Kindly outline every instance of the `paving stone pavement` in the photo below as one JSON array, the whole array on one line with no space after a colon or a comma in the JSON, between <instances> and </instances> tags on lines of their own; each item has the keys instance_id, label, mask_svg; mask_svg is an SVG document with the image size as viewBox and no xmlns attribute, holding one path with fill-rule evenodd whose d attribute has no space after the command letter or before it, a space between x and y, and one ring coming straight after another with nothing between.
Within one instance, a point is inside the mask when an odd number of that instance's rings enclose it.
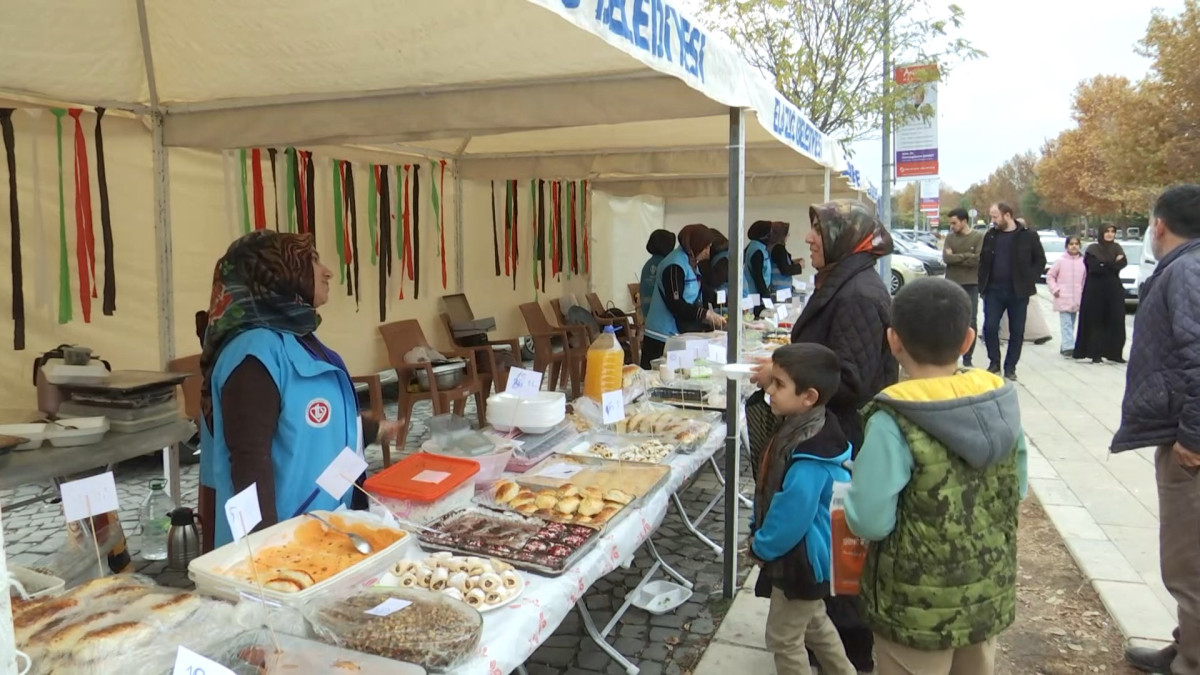
<instances>
[{"instance_id":1,"label":"paving stone pavement","mask_svg":"<svg viewBox=\"0 0 1200 675\"><path fill-rule=\"evenodd\" d=\"M607 640L638 666L645 675L677 674L693 670L729 605L721 596L721 558L686 531L672 506L653 539L664 560L696 585L691 599L671 614L656 616L632 607ZM58 503L41 503L3 513L5 546L10 564L38 566L50 564L65 542L65 528ZM624 673L586 634L578 613L573 611L526 664L530 675ZM185 588L193 586L185 573L167 571L164 562L150 562L140 558L139 513L151 478L162 477L162 461L155 455L120 464L115 471L121 507L120 515L137 571L152 576L162 585ZM591 588L585 602L601 630L654 561L643 549L627 570L619 568ZM694 518L722 488L707 465L698 474L693 484L681 493L681 500ZM406 445L410 452L429 436L425 424L432 411L424 402L415 409ZM711 540L721 543L725 513L720 503L699 527ZM198 465L182 466L183 504L196 505ZM0 491L0 505L40 494L42 486L25 486L15 490ZM382 468L382 452L377 445L366 449L372 473ZM739 541L748 534L749 510L739 508ZM742 458L743 493L751 495L752 483L748 462ZM396 418L395 404L385 407L388 418ZM475 414L472 401L465 412L469 420ZM740 569L739 574L743 580L749 569Z\"/></svg>"}]
</instances>

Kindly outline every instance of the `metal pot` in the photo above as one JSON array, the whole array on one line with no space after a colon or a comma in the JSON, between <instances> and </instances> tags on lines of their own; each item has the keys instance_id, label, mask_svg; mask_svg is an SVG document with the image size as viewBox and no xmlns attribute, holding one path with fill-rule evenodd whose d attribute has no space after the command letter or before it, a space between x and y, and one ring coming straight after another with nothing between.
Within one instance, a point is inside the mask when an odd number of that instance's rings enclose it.
<instances>
[{"instance_id":1,"label":"metal pot","mask_svg":"<svg viewBox=\"0 0 1200 675\"><path fill-rule=\"evenodd\" d=\"M463 380L467 364L463 361L451 361L433 365L432 370L439 391L443 391L457 388ZM418 386L421 391L430 391L429 370L425 369L420 369L415 371Z\"/></svg>"}]
</instances>

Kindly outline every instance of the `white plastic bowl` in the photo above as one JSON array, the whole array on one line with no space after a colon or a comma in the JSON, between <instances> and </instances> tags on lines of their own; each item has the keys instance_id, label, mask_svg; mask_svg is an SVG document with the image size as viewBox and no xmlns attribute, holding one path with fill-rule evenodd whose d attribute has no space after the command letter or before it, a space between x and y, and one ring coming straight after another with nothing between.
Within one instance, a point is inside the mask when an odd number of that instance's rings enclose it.
<instances>
[{"instance_id":1,"label":"white plastic bowl","mask_svg":"<svg viewBox=\"0 0 1200 675\"><path fill-rule=\"evenodd\" d=\"M692 597L693 591L683 586L669 581L660 580L647 583L637 590L634 596L631 600L631 604L653 614L659 615L672 612Z\"/></svg>"},{"instance_id":2,"label":"white plastic bowl","mask_svg":"<svg viewBox=\"0 0 1200 675\"><path fill-rule=\"evenodd\" d=\"M55 424L48 424L45 431L46 437L53 447L73 447L93 444L99 442L109 430L109 421L107 417L87 417L85 418L70 418Z\"/></svg>"},{"instance_id":3,"label":"white plastic bowl","mask_svg":"<svg viewBox=\"0 0 1200 675\"><path fill-rule=\"evenodd\" d=\"M535 398L523 399L511 394L502 392L489 397L487 404L487 421L496 430L506 432L515 427L527 433L544 433L565 420L566 398L562 392L539 392Z\"/></svg>"},{"instance_id":4,"label":"white plastic bowl","mask_svg":"<svg viewBox=\"0 0 1200 675\"><path fill-rule=\"evenodd\" d=\"M15 451L24 451L36 449L42 446L46 438L48 425L44 423L21 424L0 425L0 435L4 435L28 439L26 443L16 446Z\"/></svg>"}]
</instances>

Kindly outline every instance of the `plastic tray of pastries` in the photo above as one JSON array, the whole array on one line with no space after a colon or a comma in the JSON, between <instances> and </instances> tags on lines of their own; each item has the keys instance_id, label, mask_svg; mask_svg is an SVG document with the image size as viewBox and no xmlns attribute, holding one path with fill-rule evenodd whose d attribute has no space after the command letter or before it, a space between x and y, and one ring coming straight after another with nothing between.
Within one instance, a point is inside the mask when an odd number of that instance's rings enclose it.
<instances>
[{"instance_id":1,"label":"plastic tray of pastries","mask_svg":"<svg viewBox=\"0 0 1200 675\"><path fill-rule=\"evenodd\" d=\"M581 525L568 525L507 512L500 512L481 506L472 506L446 515L430 525L430 530L420 533L422 548L470 555L487 556L510 562L516 567L549 576L561 575L591 549L600 534L596 529Z\"/></svg>"}]
</instances>

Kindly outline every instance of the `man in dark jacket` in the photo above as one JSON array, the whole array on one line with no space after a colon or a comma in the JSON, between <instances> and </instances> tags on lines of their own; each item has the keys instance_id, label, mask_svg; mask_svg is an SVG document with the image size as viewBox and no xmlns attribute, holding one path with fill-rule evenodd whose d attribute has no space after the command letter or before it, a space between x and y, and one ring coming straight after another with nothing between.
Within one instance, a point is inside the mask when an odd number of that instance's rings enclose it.
<instances>
[{"instance_id":1,"label":"man in dark jacket","mask_svg":"<svg viewBox=\"0 0 1200 675\"><path fill-rule=\"evenodd\" d=\"M1135 324L1120 426L1111 444L1112 453L1145 447L1156 447L1156 476L1159 500L1161 579L1178 604L1176 643L1161 650L1127 648L1126 659L1145 672L1195 675L1200 672L1200 531L1196 519L1200 511L1200 342L1196 339L1200 332L1200 185L1184 185L1167 190L1157 201L1150 230L1152 252L1158 261L1155 272L1144 285Z\"/></svg>"},{"instance_id":2,"label":"man in dark jacket","mask_svg":"<svg viewBox=\"0 0 1200 675\"><path fill-rule=\"evenodd\" d=\"M989 372L1001 373L999 330L1001 318L1007 313L1009 325L1009 344L1003 367L1004 376L1011 380L1016 380L1016 367L1020 358L1025 329L1029 298L1036 294L1036 283L1045 269L1046 257L1037 233L1017 223L1012 207L1004 203L996 203L989 208L993 225L984 236L980 258L978 277L978 290L984 302L984 337L989 359Z\"/></svg>"}]
</instances>

